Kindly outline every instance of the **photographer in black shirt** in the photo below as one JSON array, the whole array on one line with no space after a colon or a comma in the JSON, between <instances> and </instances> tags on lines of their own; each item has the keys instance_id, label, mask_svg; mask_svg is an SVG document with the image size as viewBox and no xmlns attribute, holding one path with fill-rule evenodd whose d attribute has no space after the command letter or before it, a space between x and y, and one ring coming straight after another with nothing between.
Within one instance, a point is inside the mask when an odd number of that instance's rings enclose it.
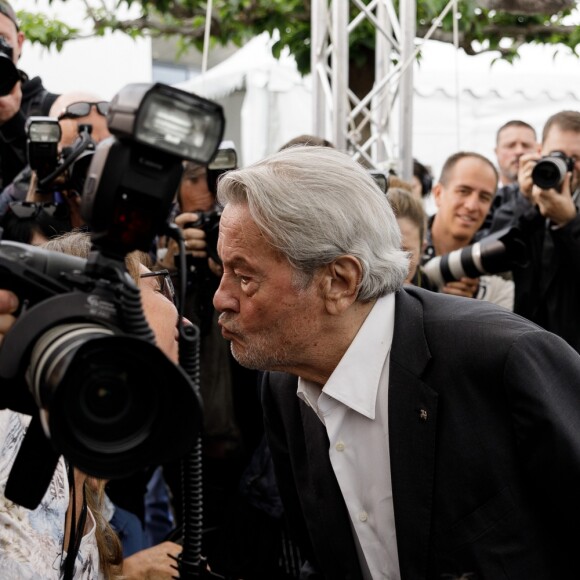
<instances>
[{"instance_id":1,"label":"photographer in black shirt","mask_svg":"<svg viewBox=\"0 0 580 580\"><path fill-rule=\"evenodd\" d=\"M48 115L51 107L58 95L48 92L43 86L40 77L29 78L23 71L17 69L17 64L22 52L22 48L25 37L19 27L15 12L7 0L0 0L0 190L9 185L26 165L26 146L25 123L27 117L33 115Z\"/></svg>"},{"instance_id":2,"label":"photographer in black shirt","mask_svg":"<svg viewBox=\"0 0 580 580\"><path fill-rule=\"evenodd\" d=\"M541 154L529 154L521 156L518 175L519 190L511 203L499 208L494 216L490 234L509 226L518 226L529 253L529 263L525 266L514 267L515 296L514 311L565 339L574 348L580 353L580 328L578 324L580 283L580 187L580 111L560 111L549 118L543 128ZM553 177L555 182L543 181L542 177Z\"/></svg>"}]
</instances>

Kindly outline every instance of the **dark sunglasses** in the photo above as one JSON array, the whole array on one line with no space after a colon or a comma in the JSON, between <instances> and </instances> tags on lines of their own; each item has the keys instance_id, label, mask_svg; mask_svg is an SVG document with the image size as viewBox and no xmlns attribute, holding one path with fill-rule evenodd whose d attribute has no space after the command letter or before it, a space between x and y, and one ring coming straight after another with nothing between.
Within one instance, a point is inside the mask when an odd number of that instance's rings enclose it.
<instances>
[{"instance_id":1,"label":"dark sunglasses","mask_svg":"<svg viewBox=\"0 0 580 580\"><path fill-rule=\"evenodd\" d=\"M74 119L89 116L91 109L94 106L99 114L106 117L109 107L109 101L101 101L99 102L78 102L68 105L65 109L65 111L58 116L58 120L67 119Z\"/></svg>"},{"instance_id":2,"label":"dark sunglasses","mask_svg":"<svg viewBox=\"0 0 580 580\"><path fill-rule=\"evenodd\" d=\"M19 219L33 219L39 216L40 213L44 212L50 216L54 216L57 211L62 204L58 204L53 202L38 202L14 201L9 204L10 211Z\"/></svg>"},{"instance_id":3,"label":"dark sunglasses","mask_svg":"<svg viewBox=\"0 0 580 580\"><path fill-rule=\"evenodd\" d=\"M161 270L157 271L153 271L141 274L139 278L159 277L159 289L162 295L175 304L175 291L170 272L167 270Z\"/></svg>"}]
</instances>

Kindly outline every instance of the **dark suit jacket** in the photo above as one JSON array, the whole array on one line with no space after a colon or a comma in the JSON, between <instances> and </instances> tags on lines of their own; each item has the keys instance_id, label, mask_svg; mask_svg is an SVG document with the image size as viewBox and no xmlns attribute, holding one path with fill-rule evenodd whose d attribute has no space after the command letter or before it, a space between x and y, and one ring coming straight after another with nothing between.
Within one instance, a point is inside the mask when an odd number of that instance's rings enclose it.
<instances>
[{"instance_id":1,"label":"dark suit jacket","mask_svg":"<svg viewBox=\"0 0 580 580\"><path fill-rule=\"evenodd\" d=\"M394 339L391 354L389 392L389 437L395 517L402 580L437 579L473 573L477 579L551 580L580 577L576 556L580 545L580 356L561 339L512 313L488 303L408 288L397 293ZM287 516L306 557L321 576L332 580L361 578L346 507L328 457L328 441L325 429L313 411L296 396L296 377L280 373L265 374L262 392L266 429ZM368 450L368 460L372 462L373 450Z\"/></svg>"}]
</instances>

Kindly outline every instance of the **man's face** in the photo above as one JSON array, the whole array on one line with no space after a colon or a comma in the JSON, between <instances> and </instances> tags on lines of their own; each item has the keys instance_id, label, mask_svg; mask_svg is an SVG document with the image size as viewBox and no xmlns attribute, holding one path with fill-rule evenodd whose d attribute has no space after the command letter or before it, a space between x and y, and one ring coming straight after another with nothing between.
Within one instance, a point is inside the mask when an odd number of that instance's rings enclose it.
<instances>
[{"instance_id":1,"label":"man's face","mask_svg":"<svg viewBox=\"0 0 580 580\"><path fill-rule=\"evenodd\" d=\"M518 126L509 126L502 130L498 136L497 145L495 149L499 170L503 184L506 185L517 181L519 165L519 159L523 154L536 152L538 148L534 133L530 128Z\"/></svg>"},{"instance_id":2,"label":"man's face","mask_svg":"<svg viewBox=\"0 0 580 580\"><path fill-rule=\"evenodd\" d=\"M482 225L489 210L497 188L497 182L495 173L492 167L483 160L472 157L466 157L459 160L452 169L445 185L439 183L434 187L433 192L438 211L435 218L444 233L464 245L469 244L477 231Z\"/></svg>"},{"instance_id":3,"label":"man's face","mask_svg":"<svg viewBox=\"0 0 580 580\"><path fill-rule=\"evenodd\" d=\"M560 151L575 160L575 164L572 177L571 190L573 193L580 184L580 134L572 131L564 131L554 124L549 131L542 145L542 156L548 155L556 151Z\"/></svg>"},{"instance_id":4,"label":"man's face","mask_svg":"<svg viewBox=\"0 0 580 580\"><path fill-rule=\"evenodd\" d=\"M91 138L97 143L106 138L111 136L107 124L106 117L100 114L93 105L88 116L72 119L61 119L59 122L62 132L60 143L61 148L68 147L72 145L78 136L78 126L82 124L88 124L92 125Z\"/></svg>"},{"instance_id":5,"label":"man's face","mask_svg":"<svg viewBox=\"0 0 580 580\"><path fill-rule=\"evenodd\" d=\"M16 65L20 57L24 40L24 35L22 32L18 32L14 23L8 17L1 13L0 14L0 34L13 49L13 61Z\"/></svg>"},{"instance_id":6,"label":"man's face","mask_svg":"<svg viewBox=\"0 0 580 580\"><path fill-rule=\"evenodd\" d=\"M209 189L207 179L207 174L205 168L199 168L198 172L182 180L179 191L179 204L182 212L210 211L214 206L214 197Z\"/></svg>"},{"instance_id":7,"label":"man's face","mask_svg":"<svg viewBox=\"0 0 580 580\"><path fill-rule=\"evenodd\" d=\"M299 290L293 282L295 272L286 259L279 254L266 240L251 217L246 204L227 204L221 217L218 247L224 270L220 285L214 297L214 307L221 312L219 321L223 336L230 341L233 355L240 364L249 368L268 370L287 370L299 368L307 361L308 346L316 344L324 305L315 279L305 290Z\"/></svg>"}]
</instances>

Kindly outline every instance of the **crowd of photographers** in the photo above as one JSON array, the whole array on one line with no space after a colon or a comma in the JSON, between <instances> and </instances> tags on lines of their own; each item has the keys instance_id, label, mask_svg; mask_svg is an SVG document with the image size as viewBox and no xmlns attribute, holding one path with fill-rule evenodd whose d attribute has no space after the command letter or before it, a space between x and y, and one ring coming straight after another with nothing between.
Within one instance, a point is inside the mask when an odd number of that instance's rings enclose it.
<instances>
[{"instance_id":1,"label":"crowd of photographers","mask_svg":"<svg viewBox=\"0 0 580 580\"><path fill-rule=\"evenodd\" d=\"M580 287L580 179L580 111L562 111L547 119L540 144L531 125L516 119L498 129L496 148L497 164L474 152L461 152L450 155L436 183L425 166L416 161L413 183L407 184L392 177L380 183L391 202L403 235L403 246L413 257L407 282L438 292L491 301L523 316L563 338L580 353L580 329L576 317ZM157 237L141 267L150 266L157 290L171 300L166 284L181 284L180 276L186 275L185 316L200 329L201 393L204 405L203 438L204 551L214 572L234 578L297 578L301 557L287 536L269 454L263 435L257 373L243 368L234 360L219 330L212 298L223 273L216 245L221 210L216 201L217 181L222 174L238 166L234 143L223 142L214 160L208 165L187 161L170 218L182 231L187 257L186 274L178 271L179 245L169 237ZM25 40L9 2L0 0L0 223L3 239L39 245L66 232L87 230L78 208L87 168L97 144L109 136L106 119L109 104L96 95L75 92L58 96L45 90L39 78L30 79L16 67ZM110 559L99 567L108 577L169 578L174 574L179 546L181 520L181 485L178 465L170 463L106 484L75 480L75 473L62 464L60 477L77 495L102 491L103 501L92 516L104 517L103 530L113 530L128 565L101 534L99 550L107 541ZM90 578L98 567L88 546L74 549L79 559L74 578ZM50 116L50 125L41 128L58 136L49 143L35 139L35 116ZM12 439L27 426L6 414L0 426ZM286 145L333 145L304 135ZM423 203L431 195L437 212L427 218ZM66 529L64 525L54 538L72 539L70 520ZM0 309L0 331L6 332L6 317L11 308ZM1 547L0 562L10 562L10 548ZM68 511L62 484L58 510Z\"/></svg>"}]
</instances>

